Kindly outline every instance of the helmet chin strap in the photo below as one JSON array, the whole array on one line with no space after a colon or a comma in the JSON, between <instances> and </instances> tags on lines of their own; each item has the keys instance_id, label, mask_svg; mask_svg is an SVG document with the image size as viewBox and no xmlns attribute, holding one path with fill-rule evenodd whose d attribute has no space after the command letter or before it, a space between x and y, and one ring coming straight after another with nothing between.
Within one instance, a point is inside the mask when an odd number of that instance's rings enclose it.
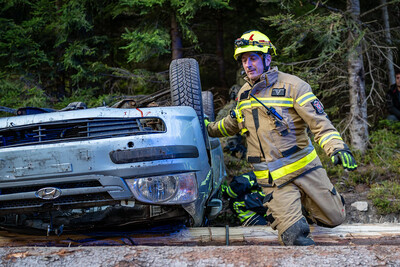
<instances>
[{"instance_id":1,"label":"helmet chin strap","mask_svg":"<svg viewBox=\"0 0 400 267\"><path fill-rule=\"evenodd\" d=\"M262 59L263 57L263 61L264 71L262 72L267 72L269 70L270 66L269 64L267 67L265 62L266 56L268 54L263 54Z\"/></svg>"}]
</instances>

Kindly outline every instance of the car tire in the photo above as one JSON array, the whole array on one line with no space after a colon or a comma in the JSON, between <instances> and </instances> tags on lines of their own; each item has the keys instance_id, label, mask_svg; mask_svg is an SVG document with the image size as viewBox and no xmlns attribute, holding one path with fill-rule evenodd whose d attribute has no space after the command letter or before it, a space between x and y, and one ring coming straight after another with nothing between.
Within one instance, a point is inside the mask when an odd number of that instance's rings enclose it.
<instances>
[{"instance_id":1,"label":"car tire","mask_svg":"<svg viewBox=\"0 0 400 267\"><path fill-rule=\"evenodd\" d=\"M175 106L190 106L196 111L205 141L206 139L203 108L202 101L202 95L200 77L199 66L196 60L191 58L183 58L179 59L176 59L171 62L169 69L170 85L172 105Z\"/></svg>"},{"instance_id":2,"label":"car tire","mask_svg":"<svg viewBox=\"0 0 400 267\"><path fill-rule=\"evenodd\" d=\"M204 112L208 117L210 122L215 120L214 105L213 95L211 91L203 91L202 94L202 99Z\"/></svg>"}]
</instances>

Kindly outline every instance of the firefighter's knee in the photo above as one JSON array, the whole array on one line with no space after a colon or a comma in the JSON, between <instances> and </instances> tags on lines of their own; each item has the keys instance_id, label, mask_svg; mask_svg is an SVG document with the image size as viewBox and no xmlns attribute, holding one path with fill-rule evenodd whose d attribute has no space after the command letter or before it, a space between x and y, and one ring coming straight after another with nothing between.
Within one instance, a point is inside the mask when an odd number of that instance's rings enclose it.
<instances>
[{"instance_id":1,"label":"firefighter's knee","mask_svg":"<svg viewBox=\"0 0 400 267\"><path fill-rule=\"evenodd\" d=\"M331 228L335 227L341 224L345 221L346 217L346 213L344 200L342 196L340 196L341 205L338 205L338 208L331 211L330 215L329 213L328 221L325 223L322 222L317 220L317 225L318 225Z\"/></svg>"},{"instance_id":2,"label":"firefighter's knee","mask_svg":"<svg viewBox=\"0 0 400 267\"><path fill-rule=\"evenodd\" d=\"M332 218L331 219L329 222L324 222L320 220L316 219L316 224L319 226L330 228L333 228L342 224L345 220L345 214L338 214L336 217Z\"/></svg>"}]
</instances>

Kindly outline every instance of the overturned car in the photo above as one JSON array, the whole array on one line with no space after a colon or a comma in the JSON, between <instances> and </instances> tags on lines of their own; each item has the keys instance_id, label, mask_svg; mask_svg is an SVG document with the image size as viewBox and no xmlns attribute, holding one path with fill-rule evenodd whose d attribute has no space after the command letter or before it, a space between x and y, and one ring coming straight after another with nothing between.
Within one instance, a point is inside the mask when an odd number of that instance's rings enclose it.
<instances>
[{"instance_id":1,"label":"overturned car","mask_svg":"<svg viewBox=\"0 0 400 267\"><path fill-rule=\"evenodd\" d=\"M213 118L213 104L211 92L201 92L198 63L193 59L177 59L170 64L170 87L168 91L170 106L147 105L165 92L158 93L138 101L132 99L111 107L57 111L27 108L17 110L17 116L0 118L0 227L7 229L36 229L59 234L65 230L95 229L119 226L132 227L179 221L192 226L202 226L219 213L222 203L218 198L218 188L226 175L222 150L219 140L208 136L204 124L204 115Z\"/></svg>"}]
</instances>

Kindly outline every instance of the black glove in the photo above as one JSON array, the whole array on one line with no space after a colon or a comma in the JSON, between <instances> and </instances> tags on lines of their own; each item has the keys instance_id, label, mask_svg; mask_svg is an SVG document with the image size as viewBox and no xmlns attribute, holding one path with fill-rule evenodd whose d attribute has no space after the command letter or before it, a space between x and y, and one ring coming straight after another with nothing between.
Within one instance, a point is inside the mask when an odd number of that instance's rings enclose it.
<instances>
[{"instance_id":1,"label":"black glove","mask_svg":"<svg viewBox=\"0 0 400 267\"><path fill-rule=\"evenodd\" d=\"M331 159L334 165L341 164L342 164L344 169L351 171L353 171L357 168L357 164L353 156L349 150L337 150L332 154Z\"/></svg>"}]
</instances>

